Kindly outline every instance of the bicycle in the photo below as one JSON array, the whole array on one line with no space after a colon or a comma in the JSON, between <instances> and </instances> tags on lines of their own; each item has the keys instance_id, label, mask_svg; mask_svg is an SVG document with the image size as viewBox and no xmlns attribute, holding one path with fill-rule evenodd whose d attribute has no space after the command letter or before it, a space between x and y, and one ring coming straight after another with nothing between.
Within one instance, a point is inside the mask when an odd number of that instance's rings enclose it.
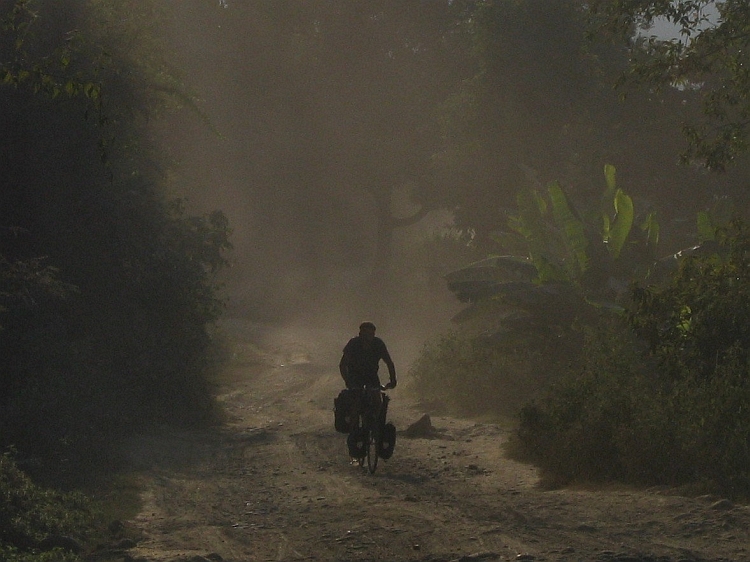
<instances>
[{"instance_id":1,"label":"bicycle","mask_svg":"<svg viewBox=\"0 0 750 562\"><path fill-rule=\"evenodd\" d=\"M360 397L359 411L354 428L349 437L355 443L349 443L350 450L357 450L360 454L355 457L357 463L360 467L364 467L366 462L368 470L371 474L375 473L381 453L383 435L386 424L387 409L390 399L384 391L385 387L381 386L378 390L380 407L378 411L374 412L372 407L375 403L372 392L377 389L365 387Z\"/></svg>"}]
</instances>

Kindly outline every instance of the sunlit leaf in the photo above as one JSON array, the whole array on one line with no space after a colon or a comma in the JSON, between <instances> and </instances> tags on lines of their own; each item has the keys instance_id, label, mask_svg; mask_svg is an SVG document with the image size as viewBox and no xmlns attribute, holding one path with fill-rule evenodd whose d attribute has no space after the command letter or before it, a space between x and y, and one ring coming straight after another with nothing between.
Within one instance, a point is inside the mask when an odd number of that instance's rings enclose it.
<instances>
[{"instance_id":1,"label":"sunlit leaf","mask_svg":"<svg viewBox=\"0 0 750 562\"><path fill-rule=\"evenodd\" d=\"M604 173L607 186L604 196L606 201L613 197L616 190L616 167L610 164L606 164L604 168Z\"/></svg>"},{"instance_id":2,"label":"sunlit leaf","mask_svg":"<svg viewBox=\"0 0 750 562\"><path fill-rule=\"evenodd\" d=\"M575 263L575 277L579 276L587 270L589 265L589 260L587 252L588 241L585 235L585 230L582 221L575 216L571 209L566 196L559 183L552 183L548 189L552 204L552 211L556 222L562 229L565 235L563 241Z\"/></svg>"},{"instance_id":3,"label":"sunlit leaf","mask_svg":"<svg viewBox=\"0 0 750 562\"><path fill-rule=\"evenodd\" d=\"M632 226L634 218L634 209L632 199L619 188L616 192L614 200L615 218L611 226L609 233L608 248L613 257L618 258L624 245L628 239Z\"/></svg>"}]
</instances>

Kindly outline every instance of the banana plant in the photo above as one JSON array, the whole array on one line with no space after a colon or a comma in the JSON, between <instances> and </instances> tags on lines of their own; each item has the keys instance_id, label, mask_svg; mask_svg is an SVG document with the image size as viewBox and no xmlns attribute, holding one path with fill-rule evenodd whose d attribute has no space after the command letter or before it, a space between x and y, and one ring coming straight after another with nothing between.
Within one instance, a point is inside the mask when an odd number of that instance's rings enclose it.
<instances>
[{"instance_id":1,"label":"banana plant","mask_svg":"<svg viewBox=\"0 0 750 562\"><path fill-rule=\"evenodd\" d=\"M556 182L548 186L545 192L532 189L522 190L517 197L517 210L507 221L508 230L494 238L502 245L511 237L521 242L526 251L519 255L496 255L472 264L444 276L448 287L459 299L474 306L490 299L514 310L515 314L503 313L502 318L513 318L516 323L531 326L571 323L571 317L590 307L621 310L616 301L626 291L634 271L644 274L655 260L655 252L659 231L655 213L650 213L642 222L640 232L634 229L635 213L632 199L616 185L616 172L614 166L606 165L604 171L606 186L602 199L602 207L594 213L595 219L586 221L572 205L562 186ZM462 316L471 316L465 311Z\"/></svg>"}]
</instances>

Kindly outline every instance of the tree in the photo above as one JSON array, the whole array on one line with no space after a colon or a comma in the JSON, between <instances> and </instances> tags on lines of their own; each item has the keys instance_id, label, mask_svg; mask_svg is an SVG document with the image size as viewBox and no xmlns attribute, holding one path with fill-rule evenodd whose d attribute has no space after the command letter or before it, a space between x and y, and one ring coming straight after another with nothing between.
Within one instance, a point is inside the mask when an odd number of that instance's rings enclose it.
<instances>
[{"instance_id":1,"label":"tree","mask_svg":"<svg viewBox=\"0 0 750 562\"><path fill-rule=\"evenodd\" d=\"M0 142L0 220L2 243L0 262L0 305L4 307L0 335L0 446L15 445L24 453L71 454L103 448L113 435L155 422L194 422L208 419L214 412L206 374L212 341L211 326L223 309L214 274L227 262L229 226L221 212L195 217L187 217L180 203L169 200L164 163L151 141L147 123L161 112L186 101L160 52L156 3L127 1L66 4L20 0L1 4L0 16L6 24L0 35L0 101L5 109L0 119L4 134Z\"/></svg>"},{"instance_id":2,"label":"tree","mask_svg":"<svg viewBox=\"0 0 750 562\"><path fill-rule=\"evenodd\" d=\"M622 184L642 209L660 208L662 223L672 226L663 242L669 249L679 249L690 232L681 232L670 223L693 217L698 210L710 204L710 199L732 191L732 185L678 164L678 157L686 144L678 127L690 116L691 106L682 102L692 93L675 89L664 89L660 94L632 87L618 93L611 86L627 67L627 53L622 47L586 41L588 13L578 0L472 2L463 28L474 46L475 77L447 103L444 115L446 141L436 160L439 171L435 174L453 188L446 188L446 200L455 207L458 227L476 230L476 241L491 244L488 237L499 225L500 210L512 205L517 191L524 187L539 189L555 180L564 184L571 200L577 205L599 196L599 172L606 162L617 166ZM624 102L619 94L625 92L629 95Z\"/></svg>"},{"instance_id":3,"label":"tree","mask_svg":"<svg viewBox=\"0 0 750 562\"><path fill-rule=\"evenodd\" d=\"M328 158L340 164L337 171L352 190L362 190L371 201L376 219L375 250L373 276L380 279L388 275L393 230L418 221L436 206L427 175L430 160L438 146L438 129L434 116L436 107L447 95L456 80L456 65L460 57L450 53L451 39L449 33L453 20L449 3L410 3L384 1L368 4L366 8L356 3L318 3L314 11L318 32L320 62L315 86L325 97L316 95L321 125L330 128L330 117L343 124L349 130L330 144ZM393 208L394 193L407 188L416 208L401 216Z\"/></svg>"},{"instance_id":4,"label":"tree","mask_svg":"<svg viewBox=\"0 0 750 562\"><path fill-rule=\"evenodd\" d=\"M448 286L462 301L476 304L488 299L498 303L494 308L494 330L515 341L519 340L517 333L534 334L533 339L544 338L553 333L553 339L569 333L575 323L592 316L597 309L622 310L622 298L634 278L646 278L655 268L659 228L654 213L636 215L632 199L616 185L614 166L605 166L606 188L601 198L601 206L583 210L572 207L565 191L559 183L550 184L545 191L521 190L517 197L517 208L507 215L508 230L495 238L503 255L495 255L445 275Z\"/></svg>"},{"instance_id":5,"label":"tree","mask_svg":"<svg viewBox=\"0 0 750 562\"><path fill-rule=\"evenodd\" d=\"M621 82L630 81L663 91L677 88L683 91L685 99L702 107L702 117L685 122L682 130L691 144L682 157L686 161L696 161L713 170L722 170L748 150L748 137L750 131L750 8L745 0L680 0L676 1L656 0L637 2L618 0L597 0L590 3L594 31L603 31L622 40L629 47L629 66ZM647 34L655 24L667 22L679 32L679 39Z\"/></svg>"},{"instance_id":6,"label":"tree","mask_svg":"<svg viewBox=\"0 0 750 562\"><path fill-rule=\"evenodd\" d=\"M372 2L322 1L229 2L226 9L202 0L193 0L179 17L191 34L177 36L191 80L207 97L206 106L227 141L218 144L195 173L207 174L222 161L232 168L232 197L245 197L252 216L240 224L249 245L235 271L242 274L243 289L249 276L276 313L281 302L293 303L294 310L331 297L332 284L338 292L376 280L383 283L392 273L392 237L404 223L416 221L430 210L441 207L431 173L432 156L441 146L437 107L467 74L466 49L456 44L465 39L456 32L456 3L382 0ZM179 12L186 2L174 2ZM273 285L267 297L263 285ZM270 284L267 279L283 279Z\"/></svg>"}]
</instances>

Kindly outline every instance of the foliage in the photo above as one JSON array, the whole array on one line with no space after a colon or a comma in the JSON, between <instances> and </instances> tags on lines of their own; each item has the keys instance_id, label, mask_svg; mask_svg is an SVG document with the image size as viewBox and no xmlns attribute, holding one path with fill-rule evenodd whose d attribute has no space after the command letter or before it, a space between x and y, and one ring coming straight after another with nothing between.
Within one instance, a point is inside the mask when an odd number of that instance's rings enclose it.
<instances>
[{"instance_id":1,"label":"foliage","mask_svg":"<svg viewBox=\"0 0 750 562\"><path fill-rule=\"evenodd\" d=\"M416 370L421 393L435 394L433 377L438 376L447 390L442 397L471 412L471 401L485 403L484 410L494 401L495 408L510 413L540 392L561 371L578 361L585 327L599 322L600 310L623 311L621 300L632 277L644 276L654 263L657 224L652 213L648 215L641 230L632 229L636 214L630 197L617 187L614 166L605 166L606 185L600 207L582 213L572 206L560 183L552 183L545 194L536 190L522 190L517 197L517 210L508 216L508 230L496 235L495 240L506 249L516 250L515 254L491 256L445 275L448 287L459 299L471 303L453 319L462 326L460 333L425 351ZM458 390L454 380L468 362L476 366L480 375L460 374L461 381L472 381L478 375L484 383L470 382ZM478 368L489 354L494 358L486 367ZM451 354L447 349L460 348L460 355L468 359L457 359L458 353Z\"/></svg>"},{"instance_id":2,"label":"foliage","mask_svg":"<svg viewBox=\"0 0 750 562\"><path fill-rule=\"evenodd\" d=\"M81 559L75 553L61 548L53 549L45 548L45 540L52 536L69 537L82 542L92 531L96 523L96 513L90 501L79 493L64 493L42 488L34 484L16 465L13 458L8 452L0 456L0 557L7 562L73 562Z\"/></svg>"},{"instance_id":3,"label":"foliage","mask_svg":"<svg viewBox=\"0 0 750 562\"><path fill-rule=\"evenodd\" d=\"M539 347L534 356L513 350L511 346L501 345L494 338L470 337L458 330L440 336L425 345L417 359L410 367L409 377L421 398L432 406L456 413L478 416L501 416L509 419L514 417L523 403L540 392L547 382L544 378L545 371L539 368L541 362L549 366L550 361L542 359L546 353L554 354L561 350Z\"/></svg>"},{"instance_id":4,"label":"foliage","mask_svg":"<svg viewBox=\"0 0 750 562\"><path fill-rule=\"evenodd\" d=\"M33 302L40 294L61 298L74 291L75 287L64 283L59 280L59 270L53 266L45 265L43 258L9 261L4 255L0 254L0 329L2 329L2 314L8 309L2 304L10 299L22 299Z\"/></svg>"},{"instance_id":5,"label":"foliage","mask_svg":"<svg viewBox=\"0 0 750 562\"><path fill-rule=\"evenodd\" d=\"M566 314L586 303L614 308L632 278L646 275L655 262L655 247L658 240L658 225L652 212L642 219L641 230L634 230L635 212L631 198L616 186L614 167L609 165L604 168L607 184L600 209L582 213L572 207L565 192L559 183L550 184L546 195L536 190L522 190L517 197L517 211L508 217L508 230L495 236L496 243L518 251L515 255L492 256L446 275L448 286L461 300L473 302L486 298L502 298L507 304L545 317L547 324L551 315ZM548 301L551 292L559 297L556 305ZM574 316L569 316L565 322L569 326L573 323Z\"/></svg>"},{"instance_id":6,"label":"foliage","mask_svg":"<svg viewBox=\"0 0 750 562\"><path fill-rule=\"evenodd\" d=\"M663 428L649 426L649 414L653 414L654 390L646 385L647 380L639 375L645 366L639 358L637 348L626 330L610 317L597 327L587 329L580 367L559 378L547 389L542 399L528 403L520 411L518 434L509 447L514 456L535 463L541 468L543 483L551 486L576 480L595 480L618 478L637 481L644 476L641 462L647 458L652 465L664 460L655 444ZM652 438L655 443L649 443L644 437Z\"/></svg>"},{"instance_id":7,"label":"foliage","mask_svg":"<svg viewBox=\"0 0 750 562\"><path fill-rule=\"evenodd\" d=\"M748 149L748 135L750 131L750 73L746 70L750 64L750 13L745 0L727 0L720 2L697 0L631 2L624 0L599 0L589 3L596 32L606 31L619 37L630 46L629 69L622 79L662 89L679 88L699 99L704 119L687 122L683 130L691 145L683 157L686 161L698 160L711 169L723 169ZM654 24L666 22L674 26L679 33L679 38L647 36L648 29Z\"/></svg>"},{"instance_id":8,"label":"foliage","mask_svg":"<svg viewBox=\"0 0 750 562\"><path fill-rule=\"evenodd\" d=\"M434 157L439 176L454 186L447 201L455 206L457 227L474 229L483 248L491 248L490 234L499 227L498 213L508 209L522 185L541 190L558 179L573 202L596 200L601 192L598 173L603 162L611 162L624 171L629 195L643 208L647 205L662 209L661 221L665 225L676 215L683 219L697 211L683 208L702 205L705 194L701 189L709 180L692 169L677 166L677 156L685 143L678 128L685 117L682 91L668 90L658 96L646 91L629 88L627 104L611 86L627 66L627 54L621 47L585 41L587 14L584 3L574 0L504 0L469 2L461 29L473 46L473 78L465 81L443 107L444 149Z\"/></svg>"},{"instance_id":9,"label":"foliage","mask_svg":"<svg viewBox=\"0 0 750 562\"><path fill-rule=\"evenodd\" d=\"M198 217L186 216L182 202L170 200L162 156L151 143L148 120L189 99L176 89L179 79L170 72L160 49L158 9L149 2L87 2L74 4L20 0L4 3L0 17L7 23L0 35L0 62L6 77L0 88L0 100L6 109L0 119L5 134L0 142L2 254L0 261L0 305L3 309L0 336L0 445L15 445L23 455L40 455L54 466L74 467L85 459L109 463L111 438L156 423L203 423L216 416L208 380L211 368L212 326L224 309L215 274L227 264L230 228L221 211Z\"/></svg>"},{"instance_id":10,"label":"foliage","mask_svg":"<svg viewBox=\"0 0 750 562\"><path fill-rule=\"evenodd\" d=\"M732 496L750 496L749 453L747 445L750 439L750 389L747 352L750 278L747 267L750 234L744 224L737 222L717 233L718 250L688 256L666 286L634 290L629 322L589 337L582 369L572 371L543 401L523 408L515 453L540 464L551 480L566 482L578 479L613 479L645 483L699 483Z\"/></svg>"},{"instance_id":11,"label":"foliage","mask_svg":"<svg viewBox=\"0 0 750 562\"><path fill-rule=\"evenodd\" d=\"M670 286L662 290L640 289L636 292L636 307L632 313L632 323L638 334L647 341L652 352L661 359L661 365L669 376L680 378L688 373L699 378L710 378L717 366L727 362L746 362L748 358L743 351L750 343L750 309L747 304L750 288L750 266L747 259L750 246L747 228L742 222L734 221L727 227L718 231L716 241L721 251L703 256L693 256L682 263Z\"/></svg>"}]
</instances>

